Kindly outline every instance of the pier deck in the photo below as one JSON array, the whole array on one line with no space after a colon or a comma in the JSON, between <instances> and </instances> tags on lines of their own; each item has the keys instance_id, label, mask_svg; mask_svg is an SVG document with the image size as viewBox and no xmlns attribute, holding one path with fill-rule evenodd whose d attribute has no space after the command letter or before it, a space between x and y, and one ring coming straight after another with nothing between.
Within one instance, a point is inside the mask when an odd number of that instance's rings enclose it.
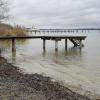
<instances>
[{"instance_id":1,"label":"pier deck","mask_svg":"<svg viewBox=\"0 0 100 100\"><path fill-rule=\"evenodd\" d=\"M15 36L9 37L11 36L5 37L0 37L0 39L37 39L41 38L39 39L46 38L58 38L62 39L69 38L82 39L83 40L87 37L85 36L77 36L69 35L71 36L67 35L68 36L64 35L66 36L60 35L55 35L57 36L53 35L55 36Z\"/></svg>"},{"instance_id":2,"label":"pier deck","mask_svg":"<svg viewBox=\"0 0 100 100\"><path fill-rule=\"evenodd\" d=\"M15 43L16 44L15 40L18 39L42 39L43 41L43 49L45 52L46 44L46 40L54 40L55 42L55 49L57 52L58 48L58 41L62 41L60 40L65 39L65 50L67 50L67 44L68 46L67 40L69 39L74 45L75 46L80 46L81 48L82 44L82 40L85 40L86 36L75 36L71 35L73 36L69 35L71 36L67 35L69 36L65 35L64 36L62 35L58 35L54 36L22 36L18 37L20 36L5 37L0 37L0 40L5 39L3 40L8 39L12 40L12 51L15 51L16 49Z\"/></svg>"}]
</instances>

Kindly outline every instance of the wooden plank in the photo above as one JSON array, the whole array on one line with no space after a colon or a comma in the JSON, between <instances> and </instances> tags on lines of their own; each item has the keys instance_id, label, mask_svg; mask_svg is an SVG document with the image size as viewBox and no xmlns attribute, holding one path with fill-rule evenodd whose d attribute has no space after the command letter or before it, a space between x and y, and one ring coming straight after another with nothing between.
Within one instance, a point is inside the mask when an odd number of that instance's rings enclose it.
<instances>
[{"instance_id":1,"label":"wooden plank","mask_svg":"<svg viewBox=\"0 0 100 100\"><path fill-rule=\"evenodd\" d=\"M7 37L0 37L0 39L35 39L39 38L43 39L44 38L49 38L47 39L51 38L55 38L53 39L57 38L62 39L69 38L82 39L84 40L86 37L87 36L62 36L59 35L55 36L23 36L17 37L19 36Z\"/></svg>"}]
</instances>

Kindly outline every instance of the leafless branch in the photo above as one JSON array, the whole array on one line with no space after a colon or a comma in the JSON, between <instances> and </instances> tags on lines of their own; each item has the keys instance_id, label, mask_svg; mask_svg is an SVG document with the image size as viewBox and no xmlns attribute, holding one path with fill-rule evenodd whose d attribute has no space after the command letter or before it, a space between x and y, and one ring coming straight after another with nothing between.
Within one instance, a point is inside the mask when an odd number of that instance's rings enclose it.
<instances>
[{"instance_id":1,"label":"leafless branch","mask_svg":"<svg viewBox=\"0 0 100 100\"><path fill-rule=\"evenodd\" d=\"M8 19L8 14L7 16L8 8L8 4L6 0L0 0L0 22L3 20Z\"/></svg>"}]
</instances>

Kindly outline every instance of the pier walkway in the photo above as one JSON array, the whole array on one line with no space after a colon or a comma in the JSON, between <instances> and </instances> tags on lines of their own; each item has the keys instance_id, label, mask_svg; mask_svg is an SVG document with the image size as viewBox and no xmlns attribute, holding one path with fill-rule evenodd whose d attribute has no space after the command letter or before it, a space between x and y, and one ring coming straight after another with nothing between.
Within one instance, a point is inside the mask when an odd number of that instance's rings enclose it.
<instances>
[{"instance_id":1,"label":"pier walkway","mask_svg":"<svg viewBox=\"0 0 100 100\"><path fill-rule=\"evenodd\" d=\"M35 33L39 32L42 33L40 32L48 33L53 32L54 33L55 32L60 33L64 33L69 32L67 33L74 32L72 33L76 32L80 32L79 31L83 32L90 31L99 31L100 33L100 28L76 28L62 29L38 29L26 28L27 31L31 32L35 32Z\"/></svg>"}]
</instances>

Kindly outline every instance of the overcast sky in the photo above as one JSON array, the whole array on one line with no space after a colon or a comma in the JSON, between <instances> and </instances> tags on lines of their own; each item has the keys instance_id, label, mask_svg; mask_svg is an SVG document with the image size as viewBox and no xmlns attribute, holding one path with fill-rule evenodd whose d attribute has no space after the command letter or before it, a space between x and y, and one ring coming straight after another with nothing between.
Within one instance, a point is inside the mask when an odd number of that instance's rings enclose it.
<instances>
[{"instance_id":1,"label":"overcast sky","mask_svg":"<svg viewBox=\"0 0 100 100\"><path fill-rule=\"evenodd\" d=\"M10 21L12 24L20 24L26 26L30 26L35 25L37 27L56 27L61 28L66 27L66 28L70 26L73 27L78 27L99 26L100 24L100 0L9 0L13 3L10 4L10 15L12 16L12 20L11 18Z\"/></svg>"}]
</instances>

